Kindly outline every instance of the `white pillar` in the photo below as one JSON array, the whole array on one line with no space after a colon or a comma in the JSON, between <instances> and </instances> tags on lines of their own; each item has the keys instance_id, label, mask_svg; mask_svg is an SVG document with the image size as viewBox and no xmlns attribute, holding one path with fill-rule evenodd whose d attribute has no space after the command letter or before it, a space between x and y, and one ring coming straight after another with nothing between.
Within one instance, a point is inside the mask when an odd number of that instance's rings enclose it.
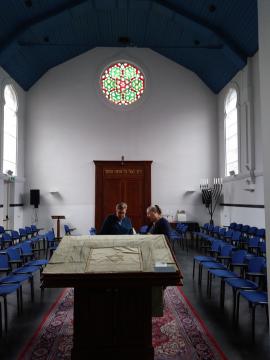
<instances>
[{"instance_id":1,"label":"white pillar","mask_svg":"<svg viewBox=\"0 0 270 360\"><path fill-rule=\"evenodd\" d=\"M258 19L259 41L259 69L260 83L261 117L262 138L263 154L264 189L266 226L267 250L266 248L268 262L267 266L268 288L268 297L270 300L270 155L270 140L269 142L270 134L270 40L270 0L258 0ZM256 117L259 114L255 114L255 125L256 123Z\"/></svg>"}]
</instances>

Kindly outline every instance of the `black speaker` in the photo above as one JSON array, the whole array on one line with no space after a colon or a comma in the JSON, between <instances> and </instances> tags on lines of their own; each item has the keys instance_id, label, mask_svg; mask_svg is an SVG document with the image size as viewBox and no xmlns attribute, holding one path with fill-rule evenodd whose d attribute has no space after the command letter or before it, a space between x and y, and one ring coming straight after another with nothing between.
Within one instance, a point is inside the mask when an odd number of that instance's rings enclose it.
<instances>
[{"instance_id":1,"label":"black speaker","mask_svg":"<svg viewBox=\"0 0 270 360\"><path fill-rule=\"evenodd\" d=\"M35 208L38 208L40 201L40 190L38 189L31 189L30 192L30 205L34 205Z\"/></svg>"}]
</instances>

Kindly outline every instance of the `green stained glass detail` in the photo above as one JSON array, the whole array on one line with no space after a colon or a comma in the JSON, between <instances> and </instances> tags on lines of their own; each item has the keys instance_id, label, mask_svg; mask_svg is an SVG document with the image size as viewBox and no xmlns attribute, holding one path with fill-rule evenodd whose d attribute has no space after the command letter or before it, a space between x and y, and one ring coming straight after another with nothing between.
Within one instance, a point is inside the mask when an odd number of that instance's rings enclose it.
<instances>
[{"instance_id":1,"label":"green stained glass detail","mask_svg":"<svg viewBox=\"0 0 270 360\"><path fill-rule=\"evenodd\" d=\"M134 102L136 99L136 93L134 91L128 90L125 93L125 100L128 102Z\"/></svg>"},{"instance_id":2,"label":"green stained glass detail","mask_svg":"<svg viewBox=\"0 0 270 360\"><path fill-rule=\"evenodd\" d=\"M121 93L116 91L114 91L110 93L110 100L116 103L120 102L121 100Z\"/></svg>"},{"instance_id":3,"label":"green stained glass detail","mask_svg":"<svg viewBox=\"0 0 270 360\"><path fill-rule=\"evenodd\" d=\"M108 67L101 75L100 84L102 91L109 100L118 105L128 105L138 100L141 96L145 88L145 79L143 74L137 67L132 64L125 62L117 62Z\"/></svg>"},{"instance_id":4,"label":"green stained glass detail","mask_svg":"<svg viewBox=\"0 0 270 360\"><path fill-rule=\"evenodd\" d=\"M131 79L135 77L136 75L136 70L135 68L131 66L127 66L124 71L124 76L125 78L130 80Z\"/></svg>"},{"instance_id":5,"label":"green stained glass detail","mask_svg":"<svg viewBox=\"0 0 270 360\"><path fill-rule=\"evenodd\" d=\"M137 91L141 90L143 87L143 82L139 79L135 79L137 80L133 80L131 85L134 90Z\"/></svg>"}]
</instances>

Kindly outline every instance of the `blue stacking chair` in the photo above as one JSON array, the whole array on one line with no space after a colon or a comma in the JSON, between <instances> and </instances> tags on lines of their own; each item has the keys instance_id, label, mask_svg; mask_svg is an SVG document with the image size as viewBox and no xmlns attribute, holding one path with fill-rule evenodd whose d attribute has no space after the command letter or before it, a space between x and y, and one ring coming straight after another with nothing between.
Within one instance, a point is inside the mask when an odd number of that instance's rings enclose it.
<instances>
[{"instance_id":1,"label":"blue stacking chair","mask_svg":"<svg viewBox=\"0 0 270 360\"><path fill-rule=\"evenodd\" d=\"M20 249L17 247L14 246L7 249L7 254L9 258L9 263L12 270L12 265L15 264L16 266L17 267L22 265L23 263L23 262L20 255Z\"/></svg>"},{"instance_id":2,"label":"blue stacking chair","mask_svg":"<svg viewBox=\"0 0 270 360\"><path fill-rule=\"evenodd\" d=\"M238 246L239 247L241 241L241 237L242 235L240 231L233 231L232 237L230 239L230 243L234 245L234 246Z\"/></svg>"},{"instance_id":3,"label":"blue stacking chair","mask_svg":"<svg viewBox=\"0 0 270 360\"><path fill-rule=\"evenodd\" d=\"M226 278L225 281L226 284L232 288L233 296L233 320L235 320L236 305L236 301L237 295L240 290L257 290L258 288L258 284L249 280L248 280L241 278ZM225 288L224 290L224 297L225 295Z\"/></svg>"},{"instance_id":4,"label":"blue stacking chair","mask_svg":"<svg viewBox=\"0 0 270 360\"><path fill-rule=\"evenodd\" d=\"M9 263L7 254L5 253L0 253L0 272L3 272L7 274L11 271Z\"/></svg>"},{"instance_id":5,"label":"blue stacking chair","mask_svg":"<svg viewBox=\"0 0 270 360\"><path fill-rule=\"evenodd\" d=\"M96 235L96 229L93 227L92 226L89 230L89 233L91 236Z\"/></svg>"},{"instance_id":6,"label":"blue stacking chair","mask_svg":"<svg viewBox=\"0 0 270 360\"><path fill-rule=\"evenodd\" d=\"M11 235L10 235L7 233L3 233L1 239L1 248L3 249L7 246L5 245L10 246L13 244L13 243Z\"/></svg>"},{"instance_id":7,"label":"blue stacking chair","mask_svg":"<svg viewBox=\"0 0 270 360\"><path fill-rule=\"evenodd\" d=\"M149 226L148 225L144 225L140 227L138 233L141 234L147 234L148 232ZM90 231L92 229L91 227Z\"/></svg>"},{"instance_id":8,"label":"blue stacking chair","mask_svg":"<svg viewBox=\"0 0 270 360\"><path fill-rule=\"evenodd\" d=\"M75 228L71 228L66 224L64 225L65 235L71 235L71 232L77 229Z\"/></svg>"},{"instance_id":9,"label":"blue stacking chair","mask_svg":"<svg viewBox=\"0 0 270 360\"><path fill-rule=\"evenodd\" d=\"M253 257L249 259L245 273L245 277L249 279L250 278L255 281L256 278L260 279L259 280L259 285L261 285L262 279L265 279L265 274L264 269L266 264L266 260L264 257L254 256Z\"/></svg>"},{"instance_id":10,"label":"blue stacking chair","mask_svg":"<svg viewBox=\"0 0 270 360\"><path fill-rule=\"evenodd\" d=\"M217 262L215 257L213 256L202 256L198 255L200 256L195 256L193 259L193 278L194 280L195 270L195 265L197 261L199 264L199 268L198 281L199 283L200 271L200 264L203 262ZM212 244L212 249L217 251L218 252L220 248L220 244L223 242L220 240L215 239Z\"/></svg>"},{"instance_id":11,"label":"blue stacking chair","mask_svg":"<svg viewBox=\"0 0 270 360\"><path fill-rule=\"evenodd\" d=\"M0 226L0 235L6 232L5 231L5 230L3 226Z\"/></svg>"},{"instance_id":12,"label":"blue stacking chair","mask_svg":"<svg viewBox=\"0 0 270 360\"><path fill-rule=\"evenodd\" d=\"M259 229L258 229L256 233L256 237L258 237L262 239L265 239L265 229L263 228Z\"/></svg>"},{"instance_id":13,"label":"blue stacking chair","mask_svg":"<svg viewBox=\"0 0 270 360\"><path fill-rule=\"evenodd\" d=\"M26 240L28 237L28 236L25 229L23 228L19 228L19 231L21 242Z\"/></svg>"},{"instance_id":14,"label":"blue stacking chair","mask_svg":"<svg viewBox=\"0 0 270 360\"><path fill-rule=\"evenodd\" d=\"M50 258L52 254L56 249L58 245L57 242L57 238L56 240L55 235L53 231L48 231L46 235L47 246L46 253L46 258L48 258L48 254L50 254Z\"/></svg>"},{"instance_id":15,"label":"blue stacking chair","mask_svg":"<svg viewBox=\"0 0 270 360\"><path fill-rule=\"evenodd\" d=\"M175 249L175 243L177 242L179 243L181 238L180 234L174 229L171 229L169 235L169 239L172 245L173 249L174 251Z\"/></svg>"},{"instance_id":16,"label":"blue stacking chair","mask_svg":"<svg viewBox=\"0 0 270 360\"><path fill-rule=\"evenodd\" d=\"M256 235L258 228L256 227L250 227L248 231L248 236L252 237L250 236L256 236Z\"/></svg>"},{"instance_id":17,"label":"blue stacking chair","mask_svg":"<svg viewBox=\"0 0 270 360\"><path fill-rule=\"evenodd\" d=\"M32 251L31 241L24 241L24 242L20 244L19 248L21 253L21 259L22 257L24 264L30 257L31 261L34 257L33 250Z\"/></svg>"},{"instance_id":18,"label":"blue stacking chair","mask_svg":"<svg viewBox=\"0 0 270 360\"><path fill-rule=\"evenodd\" d=\"M240 297L241 297L247 300L252 311L252 340L254 343L255 339L255 313L257 305L260 305L265 307L266 311L267 324L269 324L268 302L268 299L267 292L257 291L244 291L240 290L237 297L236 319L236 323L238 326L239 320L239 309Z\"/></svg>"},{"instance_id":19,"label":"blue stacking chair","mask_svg":"<svg viewBox=\"0 0 270 360\"><path fill-rule=\"evenodd\" d=\"M231 224L230 222L229 229L234 230L235 230L235 229L237 225L237 223L236 222L232 222Z\"/></svg>"},{"instance_id":20,"label":"blue stacking chair","mask_svg":"<svg viewBox=\"0 0 270 360\"><path fill-rule=\"evenodd\" d=\"M260 241L259 244L259 255L262 256L266 256L266 241Z\"/></svg>"},{"instance_id":21,"label":"blue stacking chair","mask_svg":"<svg viewBox=\"0 0 270 360\"><path fill-rule=\"evenodd\" d=\"M39 234L39 231L43 230L43 228L39 228L39 229L35 226L37 225L31 225L31 227L32 233L34 238L36 238L39 244L39 250L40 248L40 243L42 240L43 244L43 250L45 250L45 244L46 238L46 234Z\"/></svg>"},{"instance_id":22,"label":"blue stacking chair","mask_svg":"<svg viewBox=\"0 0 270 360\"><path fill-rule=\"evenodd\" d=\"M208 270L207 287L207 292L209 297L211 297L212 280L213 276L221 279L220 290L220 307L222 308L224 307L225 287L225 279L232 278L238 278L239 276L235 273L227 269L218 269L212 268Z\"/></svg>"},{"instance_id":23,"label":"blue stacking chair","mask_svg":"<svg viewBox=\"0 0 270 360\"><path fill-rule=\"evenodd\" d=\"M21 239L20 234L19 235L18 231L14 230L11 230L11 236L13 243L14 244L19 243Z\"/></svg>"},{"instance_id":24,"label":"blue stacking chair","mask_svg":"<svg viewBox=\"0 0 270 360\"><path fill-rule=\"evenodd\" d=\"M253 253L255 249L255 253L258 255L259 250L259 246L260 238L258 237L253 237L249 238L247 242L248 250L249 252Z\"/></svg>"},{"instance_id":25,"label":"blue stacking chair","mask_svg":"<svg viewBox=\"0 0 270 360\"><path fill-rule=\"evenodd\" d=\"M247 251L242 249L240 249L232 252L232 255L231 260L229 264L229 269L234 272L234 268L240 268L240 272L241 276L244 276L244 271L247 266L246 259L247 255Z\"/></svg>"},{"instance_id":26,"label":"blue stacking chair","mask_svg":"<svg viewBox=\"0 0 270 360\"><path fill-rule=\"evenodd\" d=\"M17 303L18 315L20 311L20 285L18 284L13 284L9 285L5 284L0 284L0 295L3 299L4 307L4 317L5 331L7 335L8 329L8 315L7 300L7 296L11 294L16 292L17 294ZM0 304L0 338L2 335L2 310L1 301Z\"/></svg>"}]
</instances>

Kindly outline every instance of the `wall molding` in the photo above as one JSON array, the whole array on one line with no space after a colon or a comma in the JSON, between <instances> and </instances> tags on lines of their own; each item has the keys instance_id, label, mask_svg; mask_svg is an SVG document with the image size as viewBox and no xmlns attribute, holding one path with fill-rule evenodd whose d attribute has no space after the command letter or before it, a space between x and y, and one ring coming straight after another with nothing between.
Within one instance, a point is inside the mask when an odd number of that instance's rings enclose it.
<instances>
[{"instance_id":1,"label":"wall molding","mask_svg":"<svg viewBox=\"0 0 270 360\"><path fill-rule=\"evenodd\" d=\"M266 206L262 205L258 204L259 205L253 204L239 204L225 203L221 203L218 205L225 207L225 206L230 207L238 207L253 208L263 208Z\"/></svg>"},{"instance_id":2,"label":"wall molding","mask_svg":"<svg viewBox=\"0 0 270 360\"><path fill-rule=\"evenodd\" d=\"M240 173L235 176L231 176L225 177L223 179L223 183L227 183L241 180L245 179L250 178L250 173L248 172L244 172L246 173ZM255 177L258 177L263 176L263 171L256 171L255 169Z\"/></svg>"}]
</instances>

